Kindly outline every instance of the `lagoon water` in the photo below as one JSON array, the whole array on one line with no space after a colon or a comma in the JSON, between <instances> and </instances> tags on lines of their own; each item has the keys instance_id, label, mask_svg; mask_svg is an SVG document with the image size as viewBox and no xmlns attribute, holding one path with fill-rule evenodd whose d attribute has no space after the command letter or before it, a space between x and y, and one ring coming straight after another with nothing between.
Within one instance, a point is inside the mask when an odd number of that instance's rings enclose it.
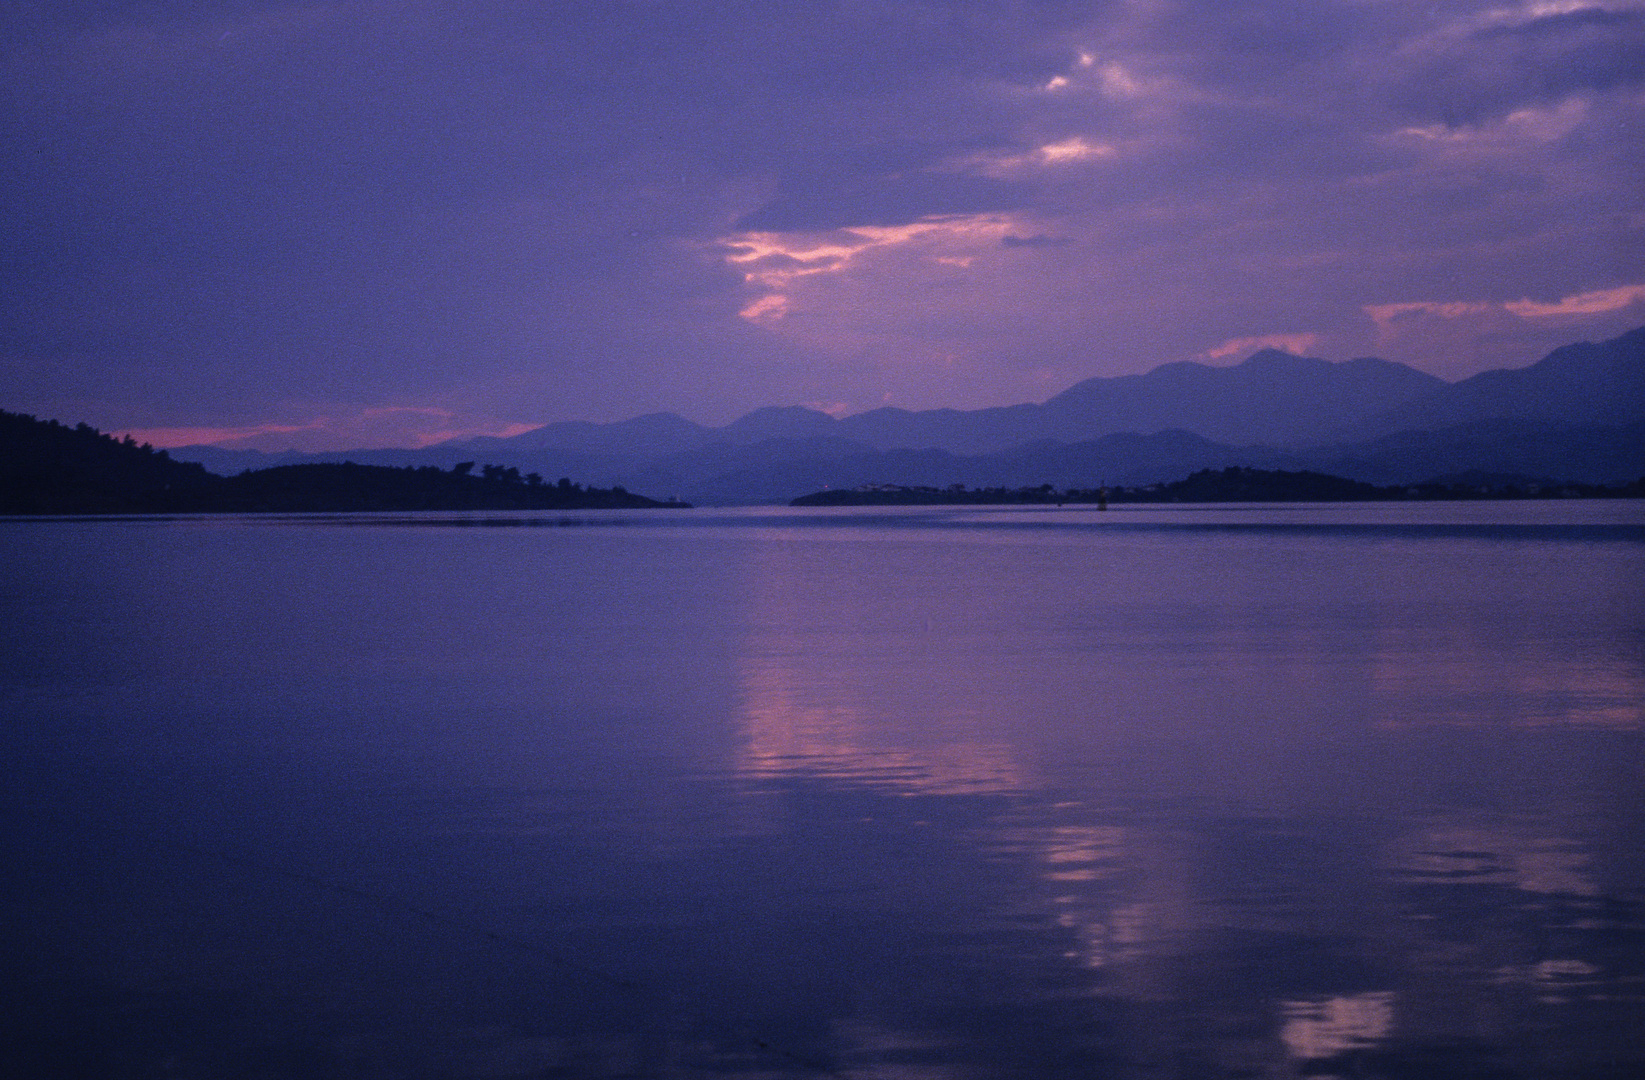
<instances>
[{"instance_id":1,"label":"lagoon water","mask_svg":"<svg viewBox=\"0 0 1645 1080\"><path fill-rule=\"evenodd\" d=\"M7 1076L349 1078L839 1076L868 1078L1631 1077L1645 1074L1645 504L1620 502L788 511L0 521L1 962L6 966L0 1065Z\"/></svg>"}]
</instances>

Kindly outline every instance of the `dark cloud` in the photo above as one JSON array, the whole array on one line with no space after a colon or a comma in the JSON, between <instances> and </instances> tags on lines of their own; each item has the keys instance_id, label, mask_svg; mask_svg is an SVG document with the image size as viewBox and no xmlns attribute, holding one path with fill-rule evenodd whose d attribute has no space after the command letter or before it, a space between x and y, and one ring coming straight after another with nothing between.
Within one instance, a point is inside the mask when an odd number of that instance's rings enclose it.
<instances>
[{"instance_id":1,"label":"dark cloud","mask_svg":"<svg viewBox=\"0 0 1645 1080\"><path fill-rule=\"evenodd\" d=\"M80 364L240 365L254 393L294 378L334 394L351 378L438 390L459 374L439 359L467 352L505 364L556 367L570 349L509 347L494 332L532 285L564 317L555 329L578 344L613 331L587 284L645 296L665 321L683 286L646 277L643 265L670 257L629 242L639 235L702 236L725 211L713 198L657 198L654 189L775 180L776 195L744 219L772 228L889 222L1010 205L1022 198L997 181L919 171L979 137L974 130L903 134L918 118L886 100L962 92L963 77L1020 75L1035 63L1005 43L1015 38L1031 53L1058 4L1012 24L1013 5L848 5L830 18L813 18L811 5L654 3L437 5L362 3L313 7L239 4L83 6L27 21L36 35L14 40L9 160L20 164L3 189L11 216L0 349ZM510 199L565 207L564 222L536 260L498 255L464 225L506 217ZM499 261L518 276L498 281Z\"/></svg>"},{"instance_id":2,"label":"dark cloud","mask_svg":"<svg viewBox=\"0 0 1645 1080\"><path fill-rule=\"evenodd\" d=\"M1407 67L1389 73L1395 79L1391 98L1412 114L1455 124L1478 123L1528 105L1546 104L1574 94L1602 92L1645 84L1645 10L1609 10L1595 7L1546 16L1491 22L1468 33L1437 40Z\"/></svg>"}]
</instances>

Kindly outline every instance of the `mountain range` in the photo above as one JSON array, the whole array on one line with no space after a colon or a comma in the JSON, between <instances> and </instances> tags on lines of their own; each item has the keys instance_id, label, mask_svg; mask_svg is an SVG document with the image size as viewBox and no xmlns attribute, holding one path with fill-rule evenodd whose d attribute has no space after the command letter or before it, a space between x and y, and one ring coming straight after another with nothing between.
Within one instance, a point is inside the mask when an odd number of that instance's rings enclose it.
<instances>
[{"instance_id":1,"label":"mountain range","mask_svg":"<svg viewBox=\"0 0 1645 1080\"><path fill-rule=\"evenodd\" d=\"M1414 483L1461 474L1493 474L1528 480L1623 484L1645 475L1645 332L1645 326L1606 342L1564 345L1524 369L1491 370L1453 384L1396 362L1372 358L1333 362L1266 349L1229 368L1173 362L1145 374L1084 380L1042 403L975 410L882 408L840 419L800 406L760 408L720 428L702 426L668 412L612 423L556 422L510 438L471 438L418 449L273 454L200 446L174 449L171 456L223 473L282 464L347 460L368 464L448 467L464 459L720 505L779 502L819 489L878 483L943 486L1132 485L1172 481L1197 470L1238 465L1269 469L1315 470L1376 484Z\"/></svg>"}]
</instances>

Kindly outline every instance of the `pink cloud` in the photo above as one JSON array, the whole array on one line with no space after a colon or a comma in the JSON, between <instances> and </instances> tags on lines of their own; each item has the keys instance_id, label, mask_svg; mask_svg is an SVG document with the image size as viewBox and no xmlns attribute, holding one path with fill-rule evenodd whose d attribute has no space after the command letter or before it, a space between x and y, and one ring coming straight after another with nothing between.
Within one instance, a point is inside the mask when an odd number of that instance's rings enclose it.
<instances>
[{"instance_id":1,"label":"pink cloud","mask_svg":"<svg viewBox=\"0 0 1645 1080\"><path fill-rule=\"evenodd\" d=\"M232 449L254 449L272 452L288 450L322 451L392 447L422 448L452 439L480 436L509 437L534 429L537 425L462 415L445 408L419 406L394 406L364 409L351 414L321 414L300 423L271 422L240 426L187 426L132 429L116 433L163 449L202 444Z\"/></svg>"},{"instance_id":2,"label":"pink cloud","mask_svg":"<svg viewBox=\"0 0 1645 1080\"><path fill-rule=\"evenodd\" d=\"M1315 346L1319 340L1319 335L1311 332L1271 334L1228 339L1219 345L1206 351L1203 355L1212 359L1222 359L1232 356L1243 356L1265 348L1279 349L1293 354L1302 355Z\"/></svg>"},{"instance_id":3,"label":"pink cloud","mask_svg":"<svg viewBox=\"0 0 1645 1080\"><path fill-rule=\"evenodd\" d=\"M838 419L850 414L853 410L851 403L840 401L809 401L801 403L807 408L824 413Z\"/></svg>"},{"instance_id":4,"label":"pink cloud","mask_svg":"<svg viewBox=\"0 0 1645 1080\"><path fill-rule=\"evenodd\" d=\"M1364 306L1364 310L1377 324L1380 330L1386 333L1394 323L1424 317L1453 319L1486 314L1492 311L1496 305L1482 302L1459 302L1415 301Z\"/></svg>"},{"instance_id":5,"label":"pink cloud","mask_svg":"<svg viewBox=\"0 0 1645 1080\"><path fill-rule=\"evenodd\" d=\"M1498 303L1492 302L1415 301L1366 306L1364 310L1385 333L1396 323L1422 318L1464 319L1504 312L1522 319L1532 319L1609 314L1645 301L1645 284L1632 284L1612 288L1568 295L1550 303L1526 299Z\"/></svg>"},{"instance_id":6,"label":"pink cloud","mask_svg":"<svg viewBox=\"0 0 1645 1080\"><path fill-rule=\"evenodd\" d=\"M1525 299L1503 304L1506 310L1523 318L1536 318L1579 315L1602 314L1620 310L1645 301L1645 283L1570 295L1550 304Z\"/></svg>"},{"instance_id":7,"label":"pink cloud","mask_svg":"<svg viewBox=\"0 0 1645 1080\"><path fill-rule=\"evenodd\" d=\"M117 437L130 437L158 448L172 448L194 445L228 445L265 436L300 432L306 429L300 426L273 424L235 427L171 427L137 428L114 432Z\"/></svg>"}]
</instances>

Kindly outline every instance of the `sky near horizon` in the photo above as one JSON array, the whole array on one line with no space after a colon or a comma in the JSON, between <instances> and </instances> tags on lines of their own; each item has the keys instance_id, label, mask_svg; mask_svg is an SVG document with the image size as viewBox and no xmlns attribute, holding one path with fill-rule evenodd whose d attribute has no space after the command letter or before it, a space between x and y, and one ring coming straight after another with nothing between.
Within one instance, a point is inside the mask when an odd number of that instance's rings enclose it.
<instances>
[{"instance_id":1,"label":"sky near horizon","mask_svg":"<svg viewBox=\"0 0 1645 1080\"><path fill-rule=\"evenodd\" d=\"M662 410L718 425L760 405L805 404L840 416L881 406L972 408L1042 400L1084 378L1140 373L1175 360L1229 365L1266 346L1337 360L1375 354L1449 379L1533 362L1560 343L1613 337L1645 320L1645 0L967 0L555 0L108 0L39 0L0 9L0 407L137 434L160 446L211 441L269 449L409 445L577 419L609 421Z\"/></svg>"}]
</instances>

